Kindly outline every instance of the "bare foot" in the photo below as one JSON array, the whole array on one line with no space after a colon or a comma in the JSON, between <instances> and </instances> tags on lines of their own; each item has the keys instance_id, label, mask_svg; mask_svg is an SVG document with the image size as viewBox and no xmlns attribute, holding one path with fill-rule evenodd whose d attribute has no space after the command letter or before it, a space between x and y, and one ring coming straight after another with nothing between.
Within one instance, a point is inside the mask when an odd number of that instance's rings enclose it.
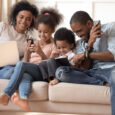
<instances>
[{"instance_id":1,"label":"bare foot","mask_svg":"<svg viewBox=\"0 0 115 115\"><path fill-rule=\"evenodd\" d=\"M109 88L109 83L105 82L103 84L104 86L108 86Z\"/></svg>"},{"instance_id":2,"label":"bare foot","mask_svg":"<svg viewBox=\"0 0 115 115\"><path fill-rule=\"evenodd\" d=\"M18 93L14 93L11 98L11 101L16 105L25 111L29 112L30 110L29 104L27 99L22 99L20 98Z\"/></svg>"},{"instance_id":3,"label":"bare foot","mask_svg":"<svg viewBox=\"0 0 115 115\"><path fill-rule=\"evenodd\" d=\"M5 105L5 106L8 105L9 100L9 96L3 93L3 94L0 95L0 104Z\"/></svg>"},{"instance_id":4,"label":"bare foot","mask_svg":"<svg viewBox=\"0 0 115 115\"><path fill-rule=\"evenodd\" d=\"M57 79L55 77L53 80L49 82L49 84L50 86L55 85L59 83Z\"/></svg>"}]
</instances>

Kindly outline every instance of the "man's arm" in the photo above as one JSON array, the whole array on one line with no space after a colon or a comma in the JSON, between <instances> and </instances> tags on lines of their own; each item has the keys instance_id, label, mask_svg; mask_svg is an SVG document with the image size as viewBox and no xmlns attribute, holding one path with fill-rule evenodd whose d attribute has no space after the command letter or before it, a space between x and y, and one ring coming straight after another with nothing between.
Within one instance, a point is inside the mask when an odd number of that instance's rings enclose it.
<instances>
[{"instance_id":1,"label":"man's arm","mask_svg":"<svg viewBox=\"0 0 115 115\"><path fill-rule=\"evenodd\" d=\"M110 24L112 25L108 25L110 26L106 32L107 36L106 37L108 36L107 42L108 42L106 47L108 47L107 50L98 52L90 52L89 57L89 58L93 60L108 61L114 61L115 59L115 44L114 46L115 42L115 36L114 38L115 34L115 23ZM103 35L101 31L100 32L98 31L100 34L98 34L96 33L99 27L102 27L100 26L93 26L90 33L90 38L88 42L88 46L91 47L93 47L93 45L95 42L97 38L98 37L100 36L97 36L102 34L103 37ZM99 38L102 39L104 38Z\"/></svg>"},{"instance_id":2,"label":"man's arm","mask_svg":"<svg viewBox=\"0 0 115 115\"><path fill-rule=\"evenodd\" d=\"M93 60L97 60L106 61L114 61L114 57L112 53L108 50L101 52L92 52L89 54L89 58Z\"/></svg>"}]
</instances>

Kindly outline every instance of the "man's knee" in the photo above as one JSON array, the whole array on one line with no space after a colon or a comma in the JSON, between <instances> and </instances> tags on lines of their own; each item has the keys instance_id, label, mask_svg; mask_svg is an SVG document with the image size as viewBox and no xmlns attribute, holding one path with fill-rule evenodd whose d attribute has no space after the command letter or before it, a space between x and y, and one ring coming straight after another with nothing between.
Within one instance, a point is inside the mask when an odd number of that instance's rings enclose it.
<instances>
[{"instance_id":1,"label":"man's knee","mask_svg":"<svg viewBox=\"0 0 115 115\"><path fill-rule=\"evenodd\" d=\"M65 75L66 77L69 70L69 68L65 66L61 66L57 68L55 75L58 80L64 79L65 77Z\"/></svg>"}]
</instances>

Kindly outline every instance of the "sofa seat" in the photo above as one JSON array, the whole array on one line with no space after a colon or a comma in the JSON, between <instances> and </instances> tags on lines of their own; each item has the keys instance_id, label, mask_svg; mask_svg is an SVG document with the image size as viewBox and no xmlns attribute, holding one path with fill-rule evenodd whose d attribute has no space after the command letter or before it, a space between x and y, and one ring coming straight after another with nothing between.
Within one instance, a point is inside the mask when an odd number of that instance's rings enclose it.
<instances>
[{"instance_id":1,"label":"sofa seat","mask_svg":"<svg viewBox=\"0 0 115 115\"><path fill-rule=\"evenodd\" d=\"M50 87L49 88L49 100L53 102L65 102L80 103L90 103L95 104L93 103L98 104L110 104L110 88L108 87L103 86L89 85L78 84L66 83L60 83L54 86Z\"/></svg>"},{"instance_id":2,"label":"sofa seat","mask_svg":"<svg viewBox=\"0 0 115 115\"><path fill-rule=\"evenodd\" d=\"M88 85L80 84L64 83L62 82L58 84L53 86L49 86L47 82L33 82L32 85L32 90L29 99L29 103L32 112L54 113L76 114L83 115L111 115L110 98L110 88L105 86ZM8 105L9 106L4 106L0 105L0 111L3 112L11 111L12 112L23 111L18 107L16 106L10 101ZM1 93L8 83L8 80L6 80L0 79L0 93Z\"/></svg>"},{"instance_id":3,"label":"sofa seat","mask_svg":"<svg viewBox=\"0 0 115 115\"><path fill-rule=\"evenodd\" d=\"M32 101L43 101L44 99L44 101L47 100L48 100L48 83L46 82L33 82L32 85L32 90L30 94L29 100ZM2 91L7 85L9 81L9 80L2 79L1 81L0 79L0 94Z\"/></svg>"},{"instance_id":4,"label":"sofa seat","mask_svg":"<svg viewBox=\"0 0 115 115\"><path fill-rule=\"evenodd\" d=\"M29 99L31 101L43 101L48 100L49 96L48 95L48 83L46 82L41 82L37 81L39 82L33 82L32 85L32 89Z\"/></svg>"}]
</instances>

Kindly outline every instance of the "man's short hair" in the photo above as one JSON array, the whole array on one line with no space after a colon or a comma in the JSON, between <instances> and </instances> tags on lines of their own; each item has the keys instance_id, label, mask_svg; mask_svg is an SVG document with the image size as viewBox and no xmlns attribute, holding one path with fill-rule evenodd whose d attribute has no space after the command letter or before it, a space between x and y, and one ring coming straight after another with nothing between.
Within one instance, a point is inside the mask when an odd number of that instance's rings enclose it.
<instances>
[{"instance_id":1,"label":"man's short hair","mask_svg":"<svg viewBox=\"0 0 115 115\"><path fill-rule=\"evenodd\" d=\"M78 11L74 13L71 18L70 23L71 24L76 22L80 22L82 24L86 24L88 20L92 21L93 22L92 18L91 18L87 12L83 11Z\"/></svg>"}]
</instances>

